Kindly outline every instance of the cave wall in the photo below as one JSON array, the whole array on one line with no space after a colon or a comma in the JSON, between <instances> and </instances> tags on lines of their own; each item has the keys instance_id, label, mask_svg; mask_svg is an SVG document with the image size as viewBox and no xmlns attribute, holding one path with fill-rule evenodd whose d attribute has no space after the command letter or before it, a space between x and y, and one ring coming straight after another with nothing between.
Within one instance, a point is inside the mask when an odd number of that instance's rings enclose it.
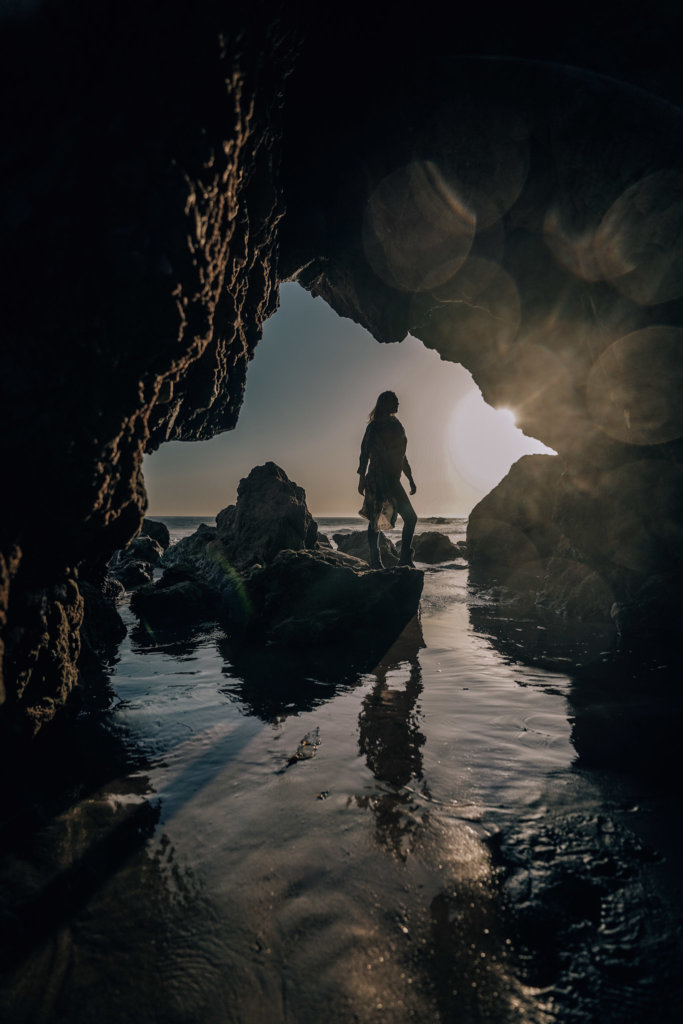
<instances>
[{"instance_id":1,"label":"cave wall","mask_svg":"<svg viewBox=\"0 0 683 1024\"><path fill-rule=\"evenodd\" d=\"M1 388L3 499L0 515L0 607L3 719L14 731L34 733L68 698L78 680L79 628L83 613L78 577L99 580L109 557L138 531L147 502L140 471L143 454L168 439L200 439L235 426L248 366L263 320L277 308L277 227L283 208L278 178L283 88L297 47L296 29L283 25L273 4L264 23L254 5L208 2L192 7L179 1L166 3L69 3L33 5L29 15L3 23L1 63L9 88L7 149L3 158L2 237L5 260Z\"/></svg>"}]
</instances>

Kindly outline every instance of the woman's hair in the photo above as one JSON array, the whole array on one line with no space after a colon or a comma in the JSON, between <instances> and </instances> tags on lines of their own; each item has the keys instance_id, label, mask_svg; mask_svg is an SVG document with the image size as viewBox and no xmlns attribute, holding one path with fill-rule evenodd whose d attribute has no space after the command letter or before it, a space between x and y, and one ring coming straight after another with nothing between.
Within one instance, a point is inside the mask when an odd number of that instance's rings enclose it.
<instances>
[{"instance_id":1,"label":"woman's hair","mask_svg":"<svg viewBox=\"0 0 683 1024\"><path fill-rule=\"evenodd\" d=\"M391 391L385 391L379 395L375 406L368 417L370 421L387 416L396 412L399 404L398 399L395 393Z\"/></svg>"}]
</instances>

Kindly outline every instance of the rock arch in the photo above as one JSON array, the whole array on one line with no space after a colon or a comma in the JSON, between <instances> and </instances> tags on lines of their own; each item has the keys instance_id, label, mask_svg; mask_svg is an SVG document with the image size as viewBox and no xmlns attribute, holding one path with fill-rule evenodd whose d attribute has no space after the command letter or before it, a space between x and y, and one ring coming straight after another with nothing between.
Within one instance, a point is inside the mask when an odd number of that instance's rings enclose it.
<instances>
[{"instance_id":1,"label":"rock arch","mask_svg":"<svg viewBox=\"0 0 683 1024\"><path fill-rule=\"evenodd\" d=\"M399 340L409 330L447 358L467 365L490 402L515 407L521 426L559 451L569 475L562 537L573 543L588 533L587 561L605 555L589 524L622 501L621 474L633 509L646 504L656 480L660 529L652 543L646 524L637 566L617 560L614 582L628 599L680 551L679 325L683 322L680 281L683 162L679 109L622 85L577 71L533 62L473 59L378 64L368 77L314 79L305 61L290 79L303 29L296 15L209 2L188 22L183 3L166 4L162 32L152 5L106 5L97 24L75 2L46 8L4 26L2 58L15 87L2 219L7 264L1 397L5 495L0 512L0 622L5 726L35 733L66 700L76 684L82 604L78 580L97 580L110 553L137 532L146 504L139 471L143 453L168 439L209 437L236 424L249 360L264 319L276 309L278 281L294 279L385 341Z\"/></svg>"}]
</instances>

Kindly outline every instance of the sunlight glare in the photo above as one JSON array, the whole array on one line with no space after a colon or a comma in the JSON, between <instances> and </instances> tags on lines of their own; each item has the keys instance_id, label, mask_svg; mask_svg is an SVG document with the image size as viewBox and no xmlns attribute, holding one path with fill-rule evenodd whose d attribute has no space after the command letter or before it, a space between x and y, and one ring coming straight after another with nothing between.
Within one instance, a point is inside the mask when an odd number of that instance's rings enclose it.
<instances>
[{"instance_id":1,"label":"sunlight glare","mask_svg":"<svg viewBox=\"0 0 683 1024\"><path fill-rule=\"evenodd\" d=\"M485 402L479 389L475 388L459 401L451 417L448 443L451 463L457 474L471 486L478 489L491 489L506 475L512 464L525 454L556 454L553 450L534 438L527 437L515 424L516 419L513 411L507 408L494 409Z\"/></svg>"}]
</instances>

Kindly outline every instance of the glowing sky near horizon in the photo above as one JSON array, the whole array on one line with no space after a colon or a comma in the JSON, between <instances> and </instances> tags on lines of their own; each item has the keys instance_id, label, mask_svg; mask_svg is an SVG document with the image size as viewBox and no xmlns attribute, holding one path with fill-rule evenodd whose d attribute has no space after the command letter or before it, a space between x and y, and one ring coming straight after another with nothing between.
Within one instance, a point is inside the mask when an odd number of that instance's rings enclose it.
<instances>
[{"instance_id":1,"label":"glowing sky near horizon","mask_svg":"<svg viewBox=\"0 0 683 1024\"><path fill-rule=\"evenodd\" d=\"M399 344L378 344L366 330L334 313L321 299L314 299L297 284L282 285L279 310L266 324L248 372L245 399L237 427L206 442L170 442L144 460L143 471L149 499L149 515L213 515L235 500L238 482L256 465L273 460L306 491L308 506L317 517L355 515L362 502L356 491L359 448L369 412L381 390L395 390L400 400L398 416L407 431L409 458L418 489L413 500L418 516L467 514L522 454L550 450L515 427L513 414L486 406L468 371L458 364L445 362L412 336Z\"/></svg>"}]
</instances>

